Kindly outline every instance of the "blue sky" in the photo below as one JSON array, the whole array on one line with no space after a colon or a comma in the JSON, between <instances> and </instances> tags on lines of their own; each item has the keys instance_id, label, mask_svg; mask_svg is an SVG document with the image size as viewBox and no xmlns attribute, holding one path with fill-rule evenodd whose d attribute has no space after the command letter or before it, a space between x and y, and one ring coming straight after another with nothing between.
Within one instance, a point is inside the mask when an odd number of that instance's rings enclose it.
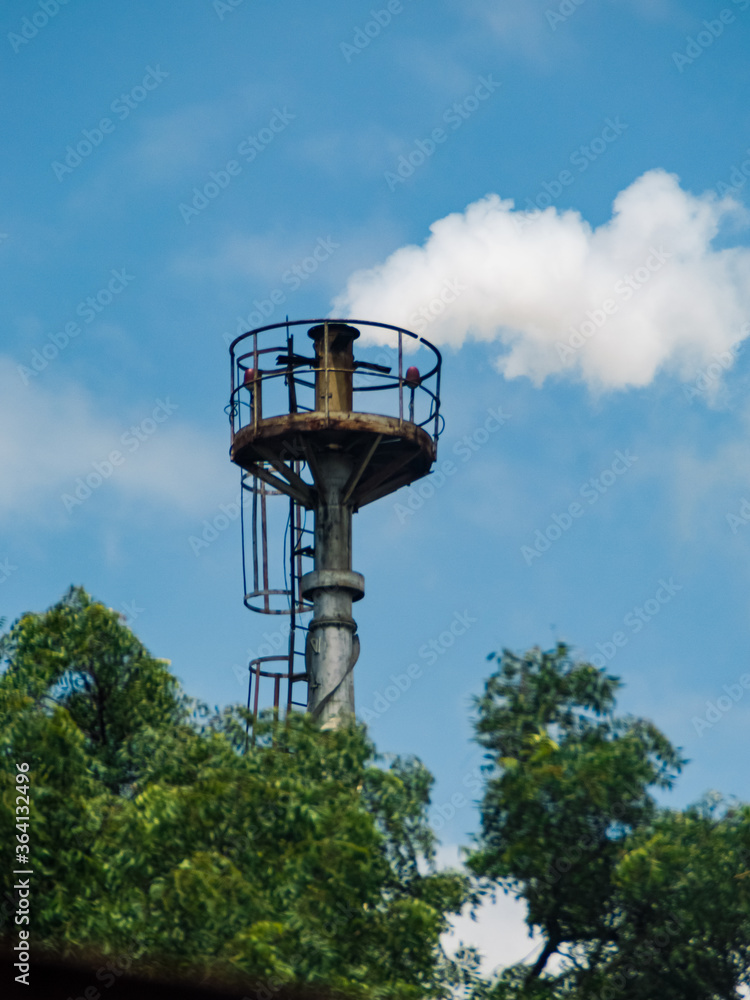
<instances>
[{"instance_id":1,"label":"blue sky","mask_svg":"<svg viewBox=\"0 0 750 1000\"><path fill-rule=\"evenodd\" d=\"M426 308L424 335L443 349L443 436L432 486L381 500L355 518L354 567L366 577L367 597L356 607L363 652L356 670L356 697L381 751L417 753L436 775L435 818L448 854L476 828L476 753L470 741L471 697L480 691L492 650L569 641L583 657L599 656L624 681L621 708L652 718L692 760L670 801L681 806L711 788L748 798L745 741L750 712L748 636L750 531L748 178L750 174L750 117L747 110L750 3L677 0L403 2L280 6L258 0L114 5L46 0L2 12L3 134L0 262L4 275L0 537L2 615L44 609L74 582L125 613L153 654L169 658L188 691L215 705L243 699L242 665L278 625L243 609L239 523L230 519L207 548L189 544L238 496L238 474L227 458L228 341L279 293L269 321L330 314L334 304L407 327ZM64 499L98 467L103 480L81 504ZM421 675L391 703L385 690L415 662ZM460 291L434 319L429 311L449 281ZM318 269L294 281L294 269L322 245ZM446 637L457 619L465 630L451 643Z\"/></svg>"}]
</instances>

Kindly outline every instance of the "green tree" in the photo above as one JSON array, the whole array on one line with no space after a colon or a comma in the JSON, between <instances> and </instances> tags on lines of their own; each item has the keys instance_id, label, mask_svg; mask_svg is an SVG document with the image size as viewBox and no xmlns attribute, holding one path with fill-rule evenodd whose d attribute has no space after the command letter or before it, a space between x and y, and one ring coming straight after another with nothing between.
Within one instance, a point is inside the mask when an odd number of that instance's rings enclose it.
<instances>
[{"instance_id":1,"label":"green tree","mask_svg":"<svg viewBox=\"0 0 750 1000\"><path fill-rule=\"evenodd\" d=\"M399 758L383 769L361 726L322 732L305 716L292 716L285 725L270 718L258 724L255 745L245 753L245 712L237 706L199 722L205 710L185 697L165 661L152 658L115 613L76 588L46 614L24 614L4 639L5 668L0 678L0 763L4 789L0 811L0 856L7 900L13 863L14 792L9 788L18 761L30 762L33 932L36 942L69 954L87 948L132 957L141 967L158 971L177 968L275 981L323 984L361 997L441 997L462 974L440 949L448 914L460 911L469 893L465 876L434 870L434 839L425 819L432 779L419 760ZM0 915L0 933L9 933L9 906Z\"/></svg>"},{"instance_id":2,"label":"green tree","mask_svg":"<svg viewBox=\"0 0 750 1000\"><path fill-rule=\"evenodd\" d=\"M481 806L481 832L468 864L477 876L526 900L529 926L541 929L545 943L535 964L506 970L489 991L494 998L609 998L686 1000L733 997L748 971L749 941L747 860L750 843L750 812L746 806L729 809L694 807L682 812L657 807L651 791L669 788L685 762L663 734L647 720L614 715L619 680L587 663L575 662L564 644L549 652L533 649L521 657L507 651L491 655L498 665L477 702L476 734L488 757L486 785ZM558 974L545 971L554 955L564 956Z\"/></svg>"}]
</instances>

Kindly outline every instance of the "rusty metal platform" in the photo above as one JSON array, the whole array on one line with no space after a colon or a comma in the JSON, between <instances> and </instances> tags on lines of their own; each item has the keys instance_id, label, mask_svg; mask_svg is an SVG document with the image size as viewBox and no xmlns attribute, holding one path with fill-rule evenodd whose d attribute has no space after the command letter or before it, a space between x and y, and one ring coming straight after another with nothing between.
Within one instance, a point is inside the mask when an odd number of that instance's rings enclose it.
<instances>
[{"instance_id":1,"label":"rusty metal platform","mask_svg":"<svg viewBox=\"0 0 750 1000\"><path fill-rule=\"evenodd\" d=\"M323 449L339 449L350 455L355 463L354 475L345 495L357 509L426 475L435 459L435 447L432 437L422 428L413 423L382 415L356 412L326 414L313 411L262 419L241 429L234 435L230 454L233 462L291 496L309 510L315 507L319 479L316 475L317 457ZM313 483L306 482L292 469L292 461L306 461ZM279 475L275 475L262 467L265 462L270 463ZM279 456L289 455L288 462Z\"/></svg>"}]
</instances>

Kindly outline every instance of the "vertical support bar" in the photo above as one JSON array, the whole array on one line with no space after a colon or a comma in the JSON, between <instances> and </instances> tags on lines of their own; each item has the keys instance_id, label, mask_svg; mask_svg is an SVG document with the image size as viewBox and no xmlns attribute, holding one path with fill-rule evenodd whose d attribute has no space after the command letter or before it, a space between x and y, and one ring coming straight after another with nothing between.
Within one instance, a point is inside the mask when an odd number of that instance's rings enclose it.
<instances>
[{"instance_id":1,"label":"vertical support bar","mask_svg":"<svg viewBox=\"0 0 750 1000\"><path fill-rule=\"evenodd\" d=\"M288 664L287 687L287 699L286 708L288 713L292 708L294 679L293 679L296 642L296 623L293 618L290 626L290 630L288 648Z\"/></svg>"},{"instance_id":2,"label":"vertical support bar","mask_svg":"<svg viewBox=\"0 0 750 1000\"><path fill-rule=\"evenodd\" d=\"M240 509L241 534L242 556L243 595L248 594L247 581L246 550L245 519L245 497L247 490L245 486L245 482L248 474L241 469Z\"/></svg>"},{"instance_id":3,"label":"vertical support bar","mask_svg":"<svg viewBox=\"0 0 750 1000\"><path fill-rule=\"evenodd\" d=\"M292 363L293 349L293 335L287 334L287 357L288 357L286 378L289 392L289 413L297 413L296 386L294 372L294 367Z\"/></svg>"},{"instance_id":4,"label":"vertical support bar","mask_svg":"<svg viewBox=\"0 0 750 1000\"><path fill-rule=\"evenodd\" d=\"M297 553L293 558L292 568L293 596L292 594L293 606L295 613L299 606L299 580L302 574L302 556L300 551L302 540L302 517L300 505L294 502L294 529L296 540L296 544L295 548ZM294 465L295 472L299 475L301 472L301 464L298 460Z\"/></svg>"},{"instance_id":5,"label":"vertical support bar","mask_svg":"<svg viewBox=\"0 0 750 1000\"><path fill-rule=\"evenodd\" d=\"M258 335L256 330L253 335L254 345L254 353L253 362L255 373L252 402L253 429L256 434L258 429L259 411L262 405L261 394L261 383L259 378L258 357Z\"/></svg>"},{"instance_id":6,"label":"vertical support bar","mask_svg":"<svg viewBox=\"0 0 750 1000\"><path fill-rule=\"evenodd\" d=\"M252 480L253 484L252 497L252 535L253 557L253 590L257 591L259 587L258 562L258 527L257 523L258 507L258 492L261 481L253 475ZM247 593L247 587L244 592Z\"/></svg>"},{"instance_id":7,"label":"vertical support bar","mask_svg":"<svg viewBox=\"0 0 750 1000\"><path fill-rule=\"evenodd\" d=\"M230 352L231 356L231 382L230 405L230 423L232 436L232 440L236 432L235 413L235 406L236 370L237 364L235 360L234 349L233 347Z\"/></svg>"},{"instance_id":8,"label":"vertical support bar","mask_svg":"<svg viewBox=\"0 0 750 1000\"><path fill-rule=\"evenodd\" d=\"M399 389L399 421L403 423L403 393L402 348L402 332L399 328L398 333L398 367Z\"/></svg>"},{"instance_id":9,"label":"vertical support bar","mask_svg":"<svg viewBox=\"0 0 750 1000\"><path fill-rule=\"evenodd\" d=\"M329 350L329 329L327 320L324 325L324 353L326 397L325 414L327 420L329 416L330 396L330 373Z\"/></svg>"},{"instance_id":10,"label":"vertical support bar","mask_svg":"<svg viewBox=\"0 0 750 1000\"><path fill-rule=\"evenodd\" d=\"M249 717L250 711L251 698L252 690L252 671L249 667L248 697L247 700L247 711ZM249 741L249 733L250 721L248 717L246 724L245 753L247 753Z\"/></svg>"},{"instance_id":11,"label":"vertical support bar","mask_svg":"<svg viewBox=\"0 0 750 1000\"><path fill-rule=\"evenodd\" d=\"M258 422L262 417L262 381L259 374L253 382L253 388L251 396L251 403L253 415L253 425L256 431Z\"/></svg>"},{"instance_id":12,"label":"vertical support bar","mask_svg":"<svg viewBox=\"0 0 750 1000\"><path fill-rule=\"evenodd\" d=\"M260 662L255 664L256 679L253 712L254 717L257 719L259 698L260 676Z\"/></svg>"},{"instance_id":13,"label":"vertical support bar","mask_svg":"<svg viewBox=\"0 0 750 1000\"><path fill-rule=\"evenodd\" d=\"M291 711L294 667L294 660L296 641L296 596L298 575L295 571L295 549L298 545L298 533L296 529L296 521L298 517L297 506L294 499L290 497L290 512L289 516L290 524L289 534L290 542L290 580L289 584L290 598L290 627L288 647L287 696L287 712ZM295 471L297 471L299 463L295 463Z\"/></svg>"},{"instance_id":14,"label":"vertical support bar","mask_svg":"<svg viewBox=\"0 0 750 1000\"><path fill-rule=\"evenodd\" d=\"M434 438L435 447L437 448L438 437L440 398L441 365L438 364L436 379L435 404L435 415Z\"/></svg>"},{"instance_id":15,"label":"vertical support bar","mask_svg":"<svg viewBox=\"0 0 750 1000\"><path fill-rule=\"evenodd\" d=\"M270 603L268 591L269 587L268 560L267 533L267 517L266 496L267 490L265 482L261 482L261 545L263 574L264 608L266 613L270 612Z\"/></svg>"}]
</instances>

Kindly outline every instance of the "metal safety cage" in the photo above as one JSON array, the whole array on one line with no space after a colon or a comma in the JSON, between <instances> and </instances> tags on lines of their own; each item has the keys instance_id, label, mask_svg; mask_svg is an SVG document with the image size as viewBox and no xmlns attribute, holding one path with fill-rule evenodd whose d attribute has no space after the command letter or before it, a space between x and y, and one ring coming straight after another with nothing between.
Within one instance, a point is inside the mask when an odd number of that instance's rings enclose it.
<instances>
[{"instance_id":1,"label":"metal safety cage","mask_svg":"<svg viewBox=\"0 0 750 1000\"><path fill-rule=\"evenodd\" d=\"M440 378L442 358L439 350L424 338L406 329L388 324L357 320L313 319L288 321L257 328L240 335L231 344L231 389L229 411L233 440L239 431L250 425L257 427L261 420L277 415L315 412L315 379L322 366L319 357L305 357L294 352L294 332L300 327L331 329L342 326L356 328L364 337L366 343L358 347L358 355L377 355L377 362L360 357L354 362L353 393L362 403L355 412L374 412L363 407L372 399L358 394L379 392L377 414L394 416L402 423L406 421L428 431L436 448L442 425L440 414ZM427 359L426 370L410 377L420 356ZM324 373L327 379L345 370L329 364ZM294 446L290 441L289 450L294 454ZM298 451L296 456L304 458L304 452Z\"/></svg>"},{"instance_id":2,"label":"metal safety cage","mask_svg":"<svg viewBox=\"0 0 750 1000\"><path fill-rule=\"evenodd\" d=\"M243 471L241 475L241 518L244 604L249 610L268 615L286 616L288 620L288 636L280 635L280 652L252 658L249 663L248 707L257 716L262 683L272 683L274 709L298 707L305 708L307 703L307 674L304 665L304 648L299 648L307 630L305 625L313 606L301 597L299 584L305 568L303 560L312 557L312 530L307 525L307 514L294 499L272 488L261 479ZM275 548L270 543L268 530L277 543Z\"/></svg>"}]
</instances>

